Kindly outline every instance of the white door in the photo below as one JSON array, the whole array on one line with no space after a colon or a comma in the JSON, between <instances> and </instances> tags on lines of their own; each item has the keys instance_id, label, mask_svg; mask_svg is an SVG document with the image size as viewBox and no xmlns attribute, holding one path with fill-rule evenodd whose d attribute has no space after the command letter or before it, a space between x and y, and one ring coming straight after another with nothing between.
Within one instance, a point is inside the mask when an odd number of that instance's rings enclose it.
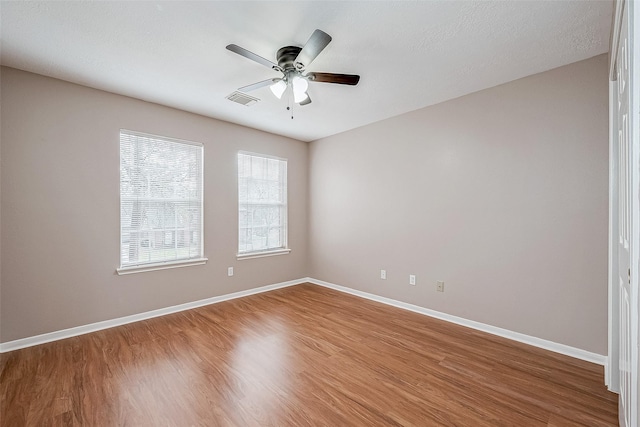
<instances>
[{"instance_id":1,"label":"white door","mask_svg":"<svg viewBox=\"0 0 640 427\"><path fill-rule=\"evenodd\" d=\"M631 426L631 349L631 287L630 254L631 184L631 160L629 138L629 76L628 43L627 7L625 2L622 18L622 26L616 56L617 96L617 128L618 176L618 287L619 309L619 343L620 397L620 425L625 426Z\"/></svg>"},{"instance_id":2,"label":"white door","mask_svg":"<svg viewBox=\"0 0 640 427\"><path fill-rule=\"evenodd\" d=\"M613 45L612 58L615 62L616 93L612 98L615 117L613 121L617 129L613 134L615 141L615 161L617 196L617 230L611 230L617 235L617 269L616 280L617 292L618 334L619 404L619 420L621 426L630 427L637 425L637 371L636 367L637 357L637 293L635 287L638 278L631 277L637 273L632 260L636 253L634 233L638 232L635 228L634 215L637 203L636 185L637 171L633 169L637 146L632 142L635 135L633 128L635 121L632 114L633 108L631 49L630 36L630 12L627 1L618 2L618 18L616 23L619 36Z\"/></svg>"}]
</instances>

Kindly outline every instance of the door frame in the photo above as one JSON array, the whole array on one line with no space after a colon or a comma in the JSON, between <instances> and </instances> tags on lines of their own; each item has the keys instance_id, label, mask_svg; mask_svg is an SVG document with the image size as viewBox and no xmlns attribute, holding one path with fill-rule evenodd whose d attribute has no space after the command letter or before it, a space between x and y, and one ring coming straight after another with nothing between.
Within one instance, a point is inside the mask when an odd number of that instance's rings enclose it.
<instances>
[{"instance_id":1,"label":"door frame","mask_svg":"<svg viewBox=\"0 0 640 427\"><path fill-rule=\"evenodd\" d=\"M618 272L618 173L617 118L615 106L618 98L616 81L609 80L609 210L608 279L608 357L605 366L605 384L609 390L616 393L620 393L619 368L619 310L618 303L619 299Z\"/></svg>"}]
</instances>

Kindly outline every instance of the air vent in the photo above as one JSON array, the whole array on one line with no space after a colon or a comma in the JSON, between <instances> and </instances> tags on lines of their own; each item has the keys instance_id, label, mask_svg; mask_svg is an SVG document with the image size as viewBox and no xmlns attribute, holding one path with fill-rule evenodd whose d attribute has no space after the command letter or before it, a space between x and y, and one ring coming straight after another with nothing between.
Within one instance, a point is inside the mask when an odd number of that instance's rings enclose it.
<instances>
[{"instance_id":1,"label":"air vent","mask_svg":"<svg viewBox=\"0 0 640 427\"><path fill-rule=\"evenodd\" d=\"M258 102L260 99L253 97L241 92L236 91L226 97L229 100L242 105L250 106Z\"/></svg>"}]
</instances>

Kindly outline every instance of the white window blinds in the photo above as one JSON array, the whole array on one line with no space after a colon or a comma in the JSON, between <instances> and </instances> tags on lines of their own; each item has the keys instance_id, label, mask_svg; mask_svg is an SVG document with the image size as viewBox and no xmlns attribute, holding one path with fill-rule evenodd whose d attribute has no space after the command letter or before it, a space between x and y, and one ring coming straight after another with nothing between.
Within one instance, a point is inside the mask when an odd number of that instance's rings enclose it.
<instances>
[{"instance_id":1,"label":"white window blinds","mask_svg":"<svg viewBox=\"0 0 640 427\"><path fill-rule=\"evenodd\" d=\"M239 255L280 250L287 248L287 160L244 152L239 152L238 157L238 186L239 208Z\"/></svg>"},{"instance_id":2,"label":"white window blinds","mask_svg":"<svg viewBox=\"0 0 640 427\"><path fill-rule=\"evenodd\" d=\"M203 228L202 214L203 200L203 146L199 144L122 130L120 134L121 259L121 268L182 261L202 258L203 252L202 234Z\"/></svg>"}]
</instances>

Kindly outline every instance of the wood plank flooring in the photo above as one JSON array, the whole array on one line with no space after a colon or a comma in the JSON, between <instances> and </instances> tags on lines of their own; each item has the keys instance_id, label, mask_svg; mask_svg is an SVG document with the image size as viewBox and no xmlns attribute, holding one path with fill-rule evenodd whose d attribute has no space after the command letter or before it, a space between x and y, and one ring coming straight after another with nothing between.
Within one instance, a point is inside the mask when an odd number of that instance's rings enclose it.
<instances>
[{"instance_id":1,"label":"wood plank flooring","mask_svg":"<svg viewBox=\"0 0 640 427\"><path fill-rule=\"evenodd\" d=\"M303 284L0 355L0 423L4 426L481 426L617 426L617 397L603 386L603 367L310 284Z\"/></svg>"}]
</instances>

